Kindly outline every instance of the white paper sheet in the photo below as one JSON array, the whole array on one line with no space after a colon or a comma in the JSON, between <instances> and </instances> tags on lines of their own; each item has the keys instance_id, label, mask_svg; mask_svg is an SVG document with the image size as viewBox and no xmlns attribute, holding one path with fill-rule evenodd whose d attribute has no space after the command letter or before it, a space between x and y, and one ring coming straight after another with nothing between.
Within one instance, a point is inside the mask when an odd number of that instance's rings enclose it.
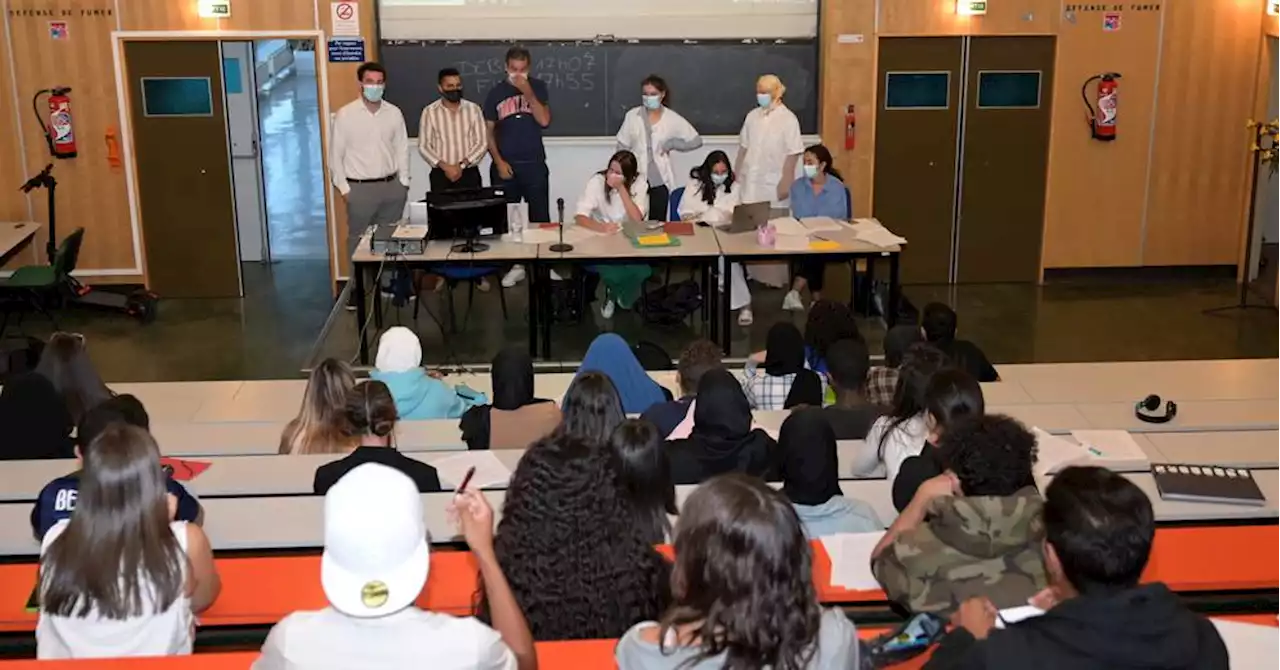
<instances>
[{"instance_id":1,"label":"white paper sheet","mask_svg":"<svg viewBox=\"0 0 1280 670\"><path fill-rule=\"evenodd\" d=\"M1091 453L1095 459L1111 462L1119 461L1144 463L1149 461L1149 457L1129 432L1122 430L1077 430L1070 433L1082 445L1087 449L1092 449Z\"/></svg>"},{"instance_id":2,"label":"white paper sheet","mask_svg":"<svg viewBox=\"0 0 1280 670\"><path fill-rule=\"evenodd\" d=\"M906 244L908 240L881 227L882 228L871 228L865 231L861 231L857 233L857 238L871 244L882 248Z\"/></svg>"},{"instance_id":3,"label":"white paper sheet","mask_svg":"<svg viewBox=\"0 0 1280 670\"><path fill-rule=\"evenodd\" d=\"M1227 649L1232 668L1254 668L1275 667L1276 663L1275 659L1277 647L1280 642L1280 627L1262 625L1218 619L1211 619Z\"/></svg>"},{"instance_id":4,"label":"white paper sheet","mask_svg":"<svg viewBox=\"0 0 1280 670\"><path fill-rule=\"evenodd\" d=\"M831 585L853 590L866 590L879 589L880 585L871 570L871 553L885 533L881 531L866 533L843 533L820 537L821 541L832 562Z\"/></svg>"},{"instance_id":5,"label":"white paper sheet","mask_svg":"<svg viewBox=\"0 0 1280 670\"><path fill-rule=\"evenodd\" d=\"M1089 460L1089 453L1081 446L1057 436L1052 435L1034 426L1032 431L1037 441L1037 459L1033 470L1037 475L1042 476L1055 472L1067 466Z\"/></svg>"},{"instance_id":6,"label":"white paper sheet","mask_svg":"<svg viewBox=\"0 0 1280 670\"><path fill-rule=\"evenodd\" d=\"M786 251L807 251L809 248L810 240L807 235L784 235L780 234L776 236L775 249Z\"/></svg>"},{"instance_id":7,"label":"white paper sheet","mask_svg":"<svg viewBox=\"0 0 1280 670\"><path fill-rule=\"evenodd\" d=\"M469 451L430 461L434 468L435 467L443 485L455 489L465 477L468 470L474 466L476 471L468 485L468 489L477 489L485 487L505 484L510 480L511 472L491 451Z\"/></svg>"},{"instance_id":8,"label":"white paper sheet","mask_svg":"<svg viewBox=\"0 0 1280 670\"><path fill-rule=\"evenodd\" d=\"M794 217L781 217L768 220L768 224L774 228L779 237L786 235L797 236L802 236L807 235L809 231Z\"/></svg>"},{"instance_id":9,"label":"white paper sheet","mask_svg":"<svg viewBox=\"0 0 1280 670\"><path fill-rule=\"evenodd\" d=\"M831 217L804 217L799 221L808 232L813 233L828 231L838 231L843 230L845 226Z\"/></svg>"},{"instance_id":10,"label":"white paper sheet","mask_svg":"<svg viewBox=\"0 0 1280 670\"><path fill-rule=\"evenodd\" d=\"M1046 612L1032 605L1023 605L1025 606L1012 607L999 610L999 615L994 626L998 629L1004 629L1007 624L1013 624L1026 619L1036 617L1043 615Z\"/></svg>"}]
</instances>

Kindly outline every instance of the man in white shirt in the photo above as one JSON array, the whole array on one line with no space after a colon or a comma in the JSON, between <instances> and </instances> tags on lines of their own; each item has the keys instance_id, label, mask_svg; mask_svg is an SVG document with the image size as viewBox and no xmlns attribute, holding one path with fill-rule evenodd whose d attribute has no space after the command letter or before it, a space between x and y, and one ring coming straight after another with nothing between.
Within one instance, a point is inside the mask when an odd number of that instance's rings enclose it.
<instances>
[{"instance_id":1,"label":"man in white shirt","mask_svg":"<svg viewBox=\"0 0 1280 670\"><path fill-rule=\"evenodd\" d=\"M385 69L376 62L366 62L359 67L357 74L362 93L361 97L342 107L336 114L331 141L330 167L332 182L346 202L348 218L348 255L354 252L360 238L370 226L396 222L403 218L409 184L409 144L404 118L399 108L383 99L386 77Z\"/></svg>"},{"instance_id":2,"label":"man in white shirt","mask_svg":"<svg viewBox=\"0 0 1280 670\"><path fill-rule=\"evenodd\" d=\"M453 501L464 535L478 563L493 625L492 629L471 617L462 618L422 610L414 605L426 584L431 558L418 488L406 474L378 463L360 465L342 477L325 495L325 545L321 566L321 582L330 606L324 610L295 612L278 623L269 634L252 670L396 669L429 666L438 670L537 670L536 655L527 623L497 562L493 547L493 513L484 497L476 490L463 490Z\"/></svg>"},{"instance_id":3,"label":"man in white shirt","mask_svg":"<svg viewBox=\"0 0 1280 670\"><path fill-rule=\"evenodd\" d=\"M478 165L487 151L487 133L482 111L479 105L463 98L463 82L459 71L453 68L444 68L438 74L438 88L441 98L423 109L418 136L418 151L431 168L429 175L430 191L435 192L451 190L481 188L483 184Z\"/></svg>"}]
</instances>

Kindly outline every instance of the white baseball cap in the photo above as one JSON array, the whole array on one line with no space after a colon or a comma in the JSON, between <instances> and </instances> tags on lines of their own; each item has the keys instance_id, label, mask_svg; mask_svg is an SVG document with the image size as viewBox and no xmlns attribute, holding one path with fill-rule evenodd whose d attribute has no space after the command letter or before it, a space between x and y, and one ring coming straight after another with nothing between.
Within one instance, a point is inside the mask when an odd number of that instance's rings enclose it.
<instances>
[{"instance_id":1,"label":"white baseball cap","mask_svg":"<svg viewBox=\"0 0 1280 670\"><path fill-rule=\"evenodd\" d=\"M412 604L423 590L429 571L429 548L419 492L414 482L402 472L382 464L368 463L359 466L344 475L330 488L325 497L324 532L325 541L321 567L322 586L329 602L337 610L353 617L373 618L393 614Z\"/></svg>"}]
</instances>

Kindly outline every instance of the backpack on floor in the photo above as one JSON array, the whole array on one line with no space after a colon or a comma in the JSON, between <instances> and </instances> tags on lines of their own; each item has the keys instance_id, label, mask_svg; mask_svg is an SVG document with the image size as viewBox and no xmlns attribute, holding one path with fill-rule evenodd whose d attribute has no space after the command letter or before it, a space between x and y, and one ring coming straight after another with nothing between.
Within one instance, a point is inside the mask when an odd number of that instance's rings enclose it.
<instances>
[{"instance_id":1,"label":"backpack on floor","mask_svg":"<svg viewBox=\"0 0 1280 670\"><path fill-rule=\"evenodd\" d=\"M632 352L645 371L666 371L675 369L672 357L667 351L660 346L650 341L642 340L632 346Z\"/></svg>"},{"instance_id":2,"label":"backpack on floor","mask_svg":"<svg viewBox=\"0 0 1280 670\"><path fill-rule=\"evenodd\" d=\"M648 292L643 297L641 307L647 321L653 325L670 326L682 324L689 316L702 307L703 298L699 284L691 280L684 280L665 285Z\"/></svg>"}]
</instances>

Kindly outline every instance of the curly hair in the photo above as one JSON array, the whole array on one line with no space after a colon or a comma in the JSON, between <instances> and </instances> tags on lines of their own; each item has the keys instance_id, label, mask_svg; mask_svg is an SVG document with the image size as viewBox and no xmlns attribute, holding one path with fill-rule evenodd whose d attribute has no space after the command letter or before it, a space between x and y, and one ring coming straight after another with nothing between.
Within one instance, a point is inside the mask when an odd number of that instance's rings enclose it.
<instances>
[{"instance_id":1,"label":"curly hair","mask_svg":"<svg viewBox=\"0 0 1280 670\"><path fill-rule=\"evenodd\" d=\"M662 616L659 639L665 641L669 632L680 626L695 624L699 650L689 666L724 653L724 669L744 670L768 667L777 670L803 670L815 656L822 613L811 577L811 551L793 506L779 493L756 478L732 472L709 479L688 497L677 525L674 544L676 560L672 575L672 607Z\"/></svg>"},{"instance_id":2,"label":"curly hair","mask_svg":"<svg viewBox=\"0 0 1280 670\"><path fill-rule=\"evenodd\" d=\"M823 299L816 302L811 306L805 327L805 343L809 350L809 363L812 368L817 362L825 360L828 348L836 342L846 339L862 340L853 312L844 302Z\"/></svg>"},{"instance_id":3,"label":"curly hair","mask_svg":"<svg viewBox=\"0 0 1280 670\"><path fill-rule=\"evenodd\" d=\"M497 558L536 640L618 638L637 622L655 619L668 601L668 566L643 536L620 485L617 469L611 451L562 433L535 442L522 457L510 481L495 540Z\"/></svg>"},{"instance_id":4,"label":"curly hair","mask_svg":"<svg viewBox=\"0 0 1280 670\"><path fill-rule=\"evenodd\" d=\"M944 466L956 474L965 496L1008 496L1027 486L1034 485L1032 470L1037 454L1036 438L1021 423L1005 415L968 416L951 424L939 440L940 453Z\"/></svg>"}]
</instances>

